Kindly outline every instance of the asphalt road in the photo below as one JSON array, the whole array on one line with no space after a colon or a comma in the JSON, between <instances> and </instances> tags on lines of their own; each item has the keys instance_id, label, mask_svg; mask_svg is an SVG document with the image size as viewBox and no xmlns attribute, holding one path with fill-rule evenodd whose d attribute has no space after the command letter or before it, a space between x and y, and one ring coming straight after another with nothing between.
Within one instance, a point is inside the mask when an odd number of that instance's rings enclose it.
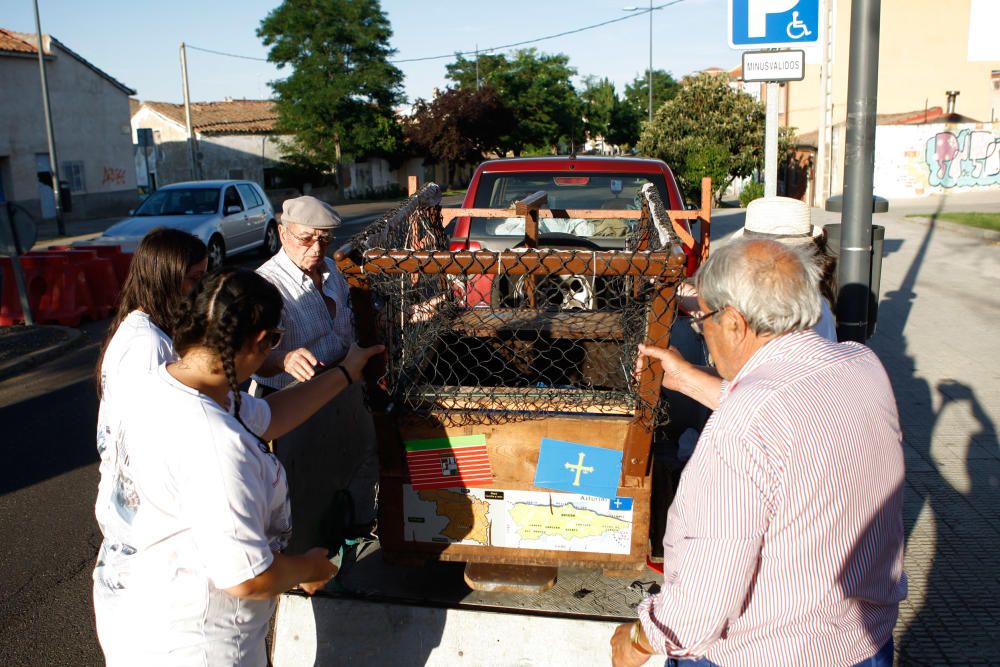
<instances>
[{"instance_id":1,"label":"asphalt road","mask_svg":"<svg viewBox=\"0 0 1000 667\"><path fill-rule=\"evenodd\" d=\"M93 510L98 482L98 459L95 446L97 402L93 375L99 349L110 321L84 323L83 344L64 357L0 383L0 452L4 459L0 475L0 665L7 667L49 665L102 665L103 658L96 636L91 598L91 575L101 538ZM336 232L337 242L342 242L379 216L371 215L347 220ZM230 264L255 269L264 259L255 252L234 257Z\"/></svg>"}]
</instances>

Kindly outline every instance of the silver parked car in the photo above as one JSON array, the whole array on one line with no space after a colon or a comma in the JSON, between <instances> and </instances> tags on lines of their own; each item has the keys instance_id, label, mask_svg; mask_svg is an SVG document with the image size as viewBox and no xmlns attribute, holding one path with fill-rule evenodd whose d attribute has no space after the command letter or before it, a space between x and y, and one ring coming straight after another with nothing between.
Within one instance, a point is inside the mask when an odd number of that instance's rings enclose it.
<instances>
[{"instance_id":1,"label":"silver parked car","mask_svg":"<svg viewBox=\"0 0 1000 667\"><path fill-rule=\"evenodd\" d=\"M260 186L252 181L218 180L177 183L162 187L145 199L138 208L130 212L130 216L110 227L99 238L86 242L90 244L120 245L124 251L132 252L145 234L156 227L168 227L184 230L200 238L207 245L210 270L219 266L227 255L259 248L271 256L281 248L273 208Z\"/></svg>"}]
</instances>

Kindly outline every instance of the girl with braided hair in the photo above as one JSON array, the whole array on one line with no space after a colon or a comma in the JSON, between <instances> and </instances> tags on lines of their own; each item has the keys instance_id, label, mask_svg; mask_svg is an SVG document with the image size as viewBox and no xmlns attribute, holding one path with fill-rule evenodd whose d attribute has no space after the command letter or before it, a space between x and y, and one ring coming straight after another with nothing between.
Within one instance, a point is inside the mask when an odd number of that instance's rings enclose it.
<instances>
[{"instance_id":1,"label":"girl with braided hair","mask_svg":"<svg viewBox=\"0 0 1000 667\"><path fill-rule=\"evenodd\" d=\"M266 665L265 634L279 594L297 585L311 595L337 572L322 546L296 556L282 553L292 532L285 471L265 442L292 430L350 384L359 380L366 361L384 347L352 348L338 369L259 400L237 389L258 368L281 337L282 295L265 279L247 270L225 270L205 278L179 309L172 336L179 360L160 366L134 394L125 419L136 505L127 540L122 540L118 568L94 583L98 633L108 664Z\"/></svg>"}]
</instances>

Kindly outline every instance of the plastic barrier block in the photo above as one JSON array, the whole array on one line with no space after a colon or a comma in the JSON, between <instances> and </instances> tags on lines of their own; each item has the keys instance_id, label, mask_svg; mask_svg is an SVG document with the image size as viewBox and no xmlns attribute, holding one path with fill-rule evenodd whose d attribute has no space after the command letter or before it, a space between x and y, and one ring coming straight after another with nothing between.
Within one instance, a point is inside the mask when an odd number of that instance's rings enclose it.
<instances>
[{"instance_id":1,"label":"plastic barrier block","mask_svg":"<svg viewBox=\"0 0 1000 667\"><path fill-rule=\"evenodd\" d=\"M41 324L58 324L66 326L78 326L82 319L93 310L85 273L79 266L72 265L68 257L53 253L30 253L21 257L21 264L28 290L29 302L35 321ZM4 273L3 305L0 309L0 324L12 324L25 321L13 279L13 273L9 259L2 260Z\"/></svg>"},{"instance_id":2,"label":"plastic barrier block","mask_svg":"<svg viewBox=\"0 0 1000 667\"><path fill-rule=\"evenodd\" d=\"M121 284L116 274L112 260L107 257L100 257L97 250L88 250L77 248L73 248L69 250L58 250L50 249L43 254L49 255L64 256L68 258L71 265L80 267L86 276L86 285L90 293L90 311L89 316L94 319L102 319L109 316L115 306L120 292Z\"/></svg>"}]
</instances>

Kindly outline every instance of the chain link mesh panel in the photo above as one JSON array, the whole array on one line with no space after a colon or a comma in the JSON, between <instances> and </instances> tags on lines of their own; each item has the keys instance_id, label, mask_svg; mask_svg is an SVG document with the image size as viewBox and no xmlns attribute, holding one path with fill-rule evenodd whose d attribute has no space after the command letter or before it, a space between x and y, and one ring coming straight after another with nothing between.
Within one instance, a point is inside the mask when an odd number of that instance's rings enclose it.
<instances>
[{"instance_id":1,"label":"chain link mesh panel","mask_svg":"<svg viewBox=\"0 0 1000 667\"><path fill-rule=\"evenodd\" d=\"M451 250L442 226L439 187L432 183L348 242L336 255L352 286L371 297L375 338L387 346L386 370L379 384L389 395L393 409L411 416L428 416L449 426L505 423L561 413L639 416L649 429L666 422L666 407L658 401L659 389L642 391L634 372L638 343L667 344L675 310L674 287L682 277L685 258L654 186L644 188L642 216L628 229L624 250L605 251L565 247L516 247L502 252Z\"/></svg>"}]
</instances>

